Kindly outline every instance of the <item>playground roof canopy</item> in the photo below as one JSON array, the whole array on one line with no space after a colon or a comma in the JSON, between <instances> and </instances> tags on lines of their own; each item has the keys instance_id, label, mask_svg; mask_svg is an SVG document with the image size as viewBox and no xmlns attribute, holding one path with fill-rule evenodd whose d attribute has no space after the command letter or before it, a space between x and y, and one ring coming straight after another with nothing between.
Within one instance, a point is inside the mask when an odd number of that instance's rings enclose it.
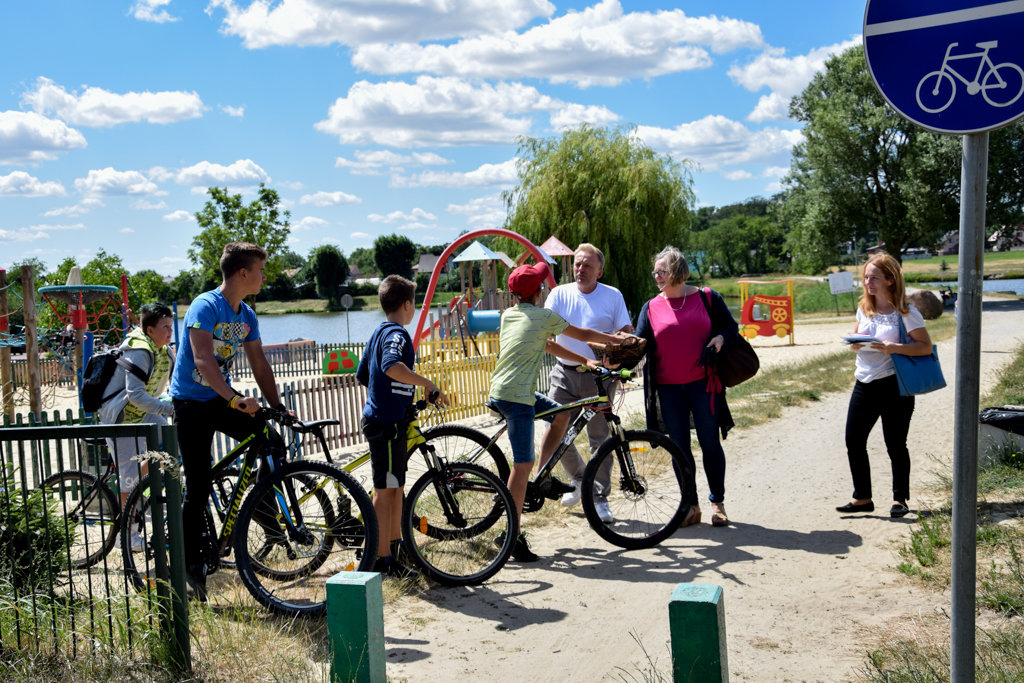
<instances>
[{"instance_id":1,"label":"playground roof canopy","mask_svg":"<svg viewBox=\"0 0 1024 683\"><path fill-rule=\"evenodd\" d=\"M465 262L495 260L501 260L499 255L482 244L478 241L474 241L470 246L454 259L454 262Z\"/></svg>"},{"instance_id":2,"label":"playground roof canopy","mask_svg":"<svg viewBox=\"0 0 1024 683\"><path fill-rule=\"evenodd\" d=\"M525 251L516 258L515 263L519 265L523 264L534 255L529 250ZM543 255L546 262L550 265L555 265L558 263L542 248L538 248Z\"/></svg>"},{"instance_id":3,"label":"playground roof canopy","mask_svg":"<svg viewBox=\"0 0 1024 683\"><path fill-rule=\"evenodd\" d=\"M497 254L502 263L509 268L515 268L515 262L504 252L497 252Z\"/></svg>"},{"instance_id":4,"label":"playground roof canopy","mask_svg":"<svg viewBox=\"0 0 1024 683\"><path fill-rule=\"evenodd\" d=\"M559 240L554 236L550 236L539 248L550 256L554 257L569 256L573 256L575 252Z\"/></svg>"}]
</instances>

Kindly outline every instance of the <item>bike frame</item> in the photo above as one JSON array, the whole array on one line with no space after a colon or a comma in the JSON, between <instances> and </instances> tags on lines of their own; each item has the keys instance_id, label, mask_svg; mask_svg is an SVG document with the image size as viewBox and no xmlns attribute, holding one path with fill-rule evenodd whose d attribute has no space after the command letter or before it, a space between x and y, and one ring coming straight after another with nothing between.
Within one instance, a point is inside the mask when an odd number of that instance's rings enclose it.
<instances>
[{"instance_id":1,"label":"bike frame","mask_svg":"<svg viewBox=\"0 0 1024 683\"><path fill-rule=\"evenodd\" d=\"M989 51L993 46L990 45L984 48L982 52L954 56L950 54L953 48L958 46L958 43L953 43L948 46L940 71L947 72L956 77L963 83L968 86L970 92L970 86L978 84L982 76L982 72L987 63L989 71L994 71L1000 87L1005 87L1006 83L995 68L995 65L988 55ZM973 81L969 81L953 68L947 62L958 60L975 58L980 56L982 58Z\"/></svg>"}]
</instances>

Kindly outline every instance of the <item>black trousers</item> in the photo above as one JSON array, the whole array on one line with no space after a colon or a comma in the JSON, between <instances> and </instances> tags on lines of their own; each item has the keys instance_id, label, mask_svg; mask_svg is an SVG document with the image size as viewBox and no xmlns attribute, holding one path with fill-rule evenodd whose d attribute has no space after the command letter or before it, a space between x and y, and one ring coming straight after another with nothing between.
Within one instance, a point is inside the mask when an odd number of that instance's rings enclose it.
<instances>
[{"instance_id":1,"label":"black trousers","mask_svg":"<svg viewBox=\"0 0 1024 683\"><path fill-rule=\"evenodd\" d=\"M258 439L263 440L257 420L239 410L230 408L226 400L219 397L207 401L173 400L174 419L184 471L186 488L183 509L184 540L186 567L190 568L204 561L204 548L200 538L207 530L205 511L212 492L212 446L214 433L218 431L240 442L255 434Z\"/></svg>"},{"instance_id":2,"label":"black trousers","mask_svg":"<svg viewBox=\"0 0 1024 683\"><path fill-rule=\"evenodd\" d=\"M884 439L891 463L892 474L893 500L906 502L909 497L910 456L907 446L907 438L911 419L915 405L914 396L906 397L900 395L896 375L892 375L867 383L857 381L851 396L846 425L846 444L854 488L853 497L857 499L873 498L867 444L868 437L876 422L881 418Z\"/></svg>"}]
</instances>

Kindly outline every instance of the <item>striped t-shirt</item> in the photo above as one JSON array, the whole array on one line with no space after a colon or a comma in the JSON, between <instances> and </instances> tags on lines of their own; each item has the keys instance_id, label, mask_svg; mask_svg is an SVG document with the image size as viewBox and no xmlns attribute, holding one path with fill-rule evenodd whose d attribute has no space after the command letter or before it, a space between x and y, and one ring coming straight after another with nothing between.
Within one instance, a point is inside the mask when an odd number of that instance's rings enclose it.
<instances>
[{"instance_id":1,"label":"striped t-shirt","mask_svg":"<svg viewBox=\"0 0 1024 683\"><path fill-rule=\"evenodd\" d=\"M544 356L546 341L564 330L569 324L560 316L547 308L538 308L530 304L521 303L504 311L501 318L500 353L496 367L491 379L490 398L530 405L534 404L538 373Z\"/></svg>"}]
</instances>

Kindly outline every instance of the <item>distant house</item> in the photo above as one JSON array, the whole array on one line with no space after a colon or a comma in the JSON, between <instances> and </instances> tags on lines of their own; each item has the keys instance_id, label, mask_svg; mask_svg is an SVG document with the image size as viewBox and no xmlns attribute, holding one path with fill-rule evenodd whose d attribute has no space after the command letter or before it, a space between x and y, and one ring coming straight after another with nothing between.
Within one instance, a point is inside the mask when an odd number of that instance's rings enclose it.
<instances>
[{"instance_id":1,"label":"distant house","mask_svg":"<svg viewBox=\"0 0 1024 683\"><path fill-rule=\"evenodd\" d=\"M1003 226L992 234L988 239L988 247L994 251L1020 251L1024 250L1024 230L1020 224L1013 226Z\"/></svg>"},{"instance_id":2,"label":"distant house","mask_svg":"<svg viewBox=\"0 0 1024 683\"><path fill-rule=\"evenodd\" d=\"M939 255L946 256L959 254L959 239L960 235L958 230L954 230L946 233L943 237L939 250Z\"/></svg>"},{"instance_id":3,"label":"distant house","mask_svg":"<svg viewBox=\"0 0 1024 683\"><path fill-rule=\"evenodd\" d=\"M886 253L885 242L879 241L876 245L867 248L866 251L869 256L882 253Z\"/></svg>"}]
</instances>

